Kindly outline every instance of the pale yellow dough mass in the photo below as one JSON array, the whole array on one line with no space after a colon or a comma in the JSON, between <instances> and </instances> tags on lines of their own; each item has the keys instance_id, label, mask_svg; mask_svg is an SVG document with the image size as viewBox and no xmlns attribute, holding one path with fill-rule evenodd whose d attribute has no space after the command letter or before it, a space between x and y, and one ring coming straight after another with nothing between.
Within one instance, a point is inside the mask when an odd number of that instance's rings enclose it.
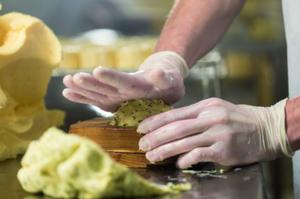
<instances>
[{"instance_id":1,"label":"pale yellow dough mass","mask_svg":"<svg viewBox=\"0 0 300 199\"><path fill-rule=\"evenodd\" d=\"M88 139L71 134L67 134L55 128L51 128L38 140L32 142L22 160L22 167L19 171L17 176L23 188L27 191L33 193L42 192L47 195L60 198L76 198L74 197L84 198L130 197L163 195L168 194L177 194L183 191L189 190L192 186L188 183L180 184L174 184L170 183L166 185L159 185L146 180L125 166L118 163L111 159L108 154L103 151L97 144Z\"/></svg>"},{"instance_id":2,"label":"pale yellow dough mass","mask_svg":"<svg viewBox=\"0 0 300 199\"><path fill-rule=\"evenodd\" d=\"M39 137L45 130L54 125L60 125L63 123L64 113L57 110L50 111L46 109L44 99L52 71L61 62L61 46L58 40L52 31L40 20L34 17L20 13L13 12L0 16L0 161L9 158L13 158L20 154L24 153L30 141Z\"/></svg>"}]
</instances>

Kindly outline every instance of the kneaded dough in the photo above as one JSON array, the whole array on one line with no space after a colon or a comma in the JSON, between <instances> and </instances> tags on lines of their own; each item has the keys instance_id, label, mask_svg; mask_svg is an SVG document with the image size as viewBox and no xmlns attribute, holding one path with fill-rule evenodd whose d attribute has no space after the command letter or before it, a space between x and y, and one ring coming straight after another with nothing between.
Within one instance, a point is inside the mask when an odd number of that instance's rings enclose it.
<instances>
[{"instance_id":1,"label":"kneaded dough","mask_svg":"<svg viewBox=\"0 0 300 199\"><path fill-rule=\"evenodd\" d=\"M17 155L25 152L26 148L31 141L40 137L43 132L52 126L60 125L63 123L64 113L58 110L47 110L45 106L44 98L46 94L48 83L51 77L52 70L57 67L61 60L61 46L58 40L52 31L39 19L22 13L13 12L0 16L0 161L10 158L15 158Z\"/></svg>"},{"instance_id":2,"label":"kneaded dough","mask_svg":"<svg viewBox=\"0 0 300 199\"><path fill-rule=\"evenodd\" d=\"M122 127L137 127L139 124L141 122L148 117L167 111L171 109L171 106L167 105L163 100L157 99L138 99L136 100L131 100L123 102L114 114L114 115L109 123L110 125L114 125Z\"/></svg>"},{"instance_id":3,"label":"kneaded dough","mask_svg":"<svg viewBox=\"0 0 300 199\"><path fill-rule=\"evenodd\" d=\"M125 166L115 162L95 143L90 140L71 134L67 134L56 128L50 128L40 139L31 143L21 162L22 166L17 175L22 187L27 191L33 193L43 192L45 194L53 197L66 198L71 198L75 197L84 198L128 197L154 196L168 194L176 194L191 189L190 183L159 185L151 182L144 179L134 172Z\"/></svg>"}]
</instances>

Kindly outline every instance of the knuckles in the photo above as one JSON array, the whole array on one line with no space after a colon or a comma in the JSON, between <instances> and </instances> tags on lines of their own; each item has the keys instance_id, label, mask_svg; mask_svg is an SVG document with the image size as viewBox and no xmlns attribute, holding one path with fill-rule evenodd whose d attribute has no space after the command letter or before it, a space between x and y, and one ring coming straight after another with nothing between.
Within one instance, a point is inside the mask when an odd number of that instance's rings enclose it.
<instances>
[{"instance_id":1,"label":"knuckles","mask_svg":"<svg viewBox=\"0 0 300 199\"><path fill-rule=\"evenodd\" d=\"M209 98L208 101L208 106L224 106L225 105L225 101L219 98L213 97L211 98Z\"/></svg>"},{"instance_id":2,"label":"knuckles","mask_svg":"<svg viewBox=\"0 0 300 199\"><path fill-rule=\"evenodd\" d=\"M231 123L232 117L232 113L228 108L221 106L209 106L211 107L206 107L198 116L202 115L200 114L206 112L207 116L212 118L210 119L214 121L214 125L221 124L227 124Z\"/></svg>"},{"instance_id":3,"label":"knuckles","mask_svg":"<svg viewBox=\"0 0 300 199\"><path fill-rule=\"evenodd\" d=\"M221 107L222 108L217 108L217 110L215 111L217 111L219 116L218 117L218 123L223 124L227 124L231 122L231 112L225 108Z\"/></svg>"}]
</instances>

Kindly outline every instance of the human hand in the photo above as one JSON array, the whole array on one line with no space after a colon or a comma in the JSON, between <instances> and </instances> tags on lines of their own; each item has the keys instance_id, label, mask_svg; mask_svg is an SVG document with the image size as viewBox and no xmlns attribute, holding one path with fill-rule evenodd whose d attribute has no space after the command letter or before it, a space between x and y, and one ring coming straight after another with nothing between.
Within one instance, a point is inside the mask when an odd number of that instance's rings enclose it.
<instances>
[{"instance_id":1,"label":"human hand","mask_svg":"<svg viewBox=\"0 0 300 199\"><path fill-rule=\"evenodd\" d=\"M178 168L186 168L191 166L200 162L214 162L222 165L229 166L245 164L265 160L270 160L276 158L280 153L291 154L285 131L285 116L284 112L285 100L273 106L268 108L243 105L236 105L220 99L215 98L211 98L186 107L175 109L146 119L138 126L138 131L145 134L138 143L142 150L147 151L146 157L149 161L154 162L160 161L173 156L180 155L177 161Z\"/></svg>"},{"instance_id":2,"label":"human hand","mask_svg":"<svg viewBox=\"0 0 300 199\"><path fill-rule=\"evenodd\" d=\"M184 88L183 79L186 75L188 70L186 63L178 54L172 52L166 51L156 53L147 58L143 64L140 67L139 71L135 73L127 73L99 67L94 70L92 74L84 73L78 73L74 75L69 75L65 76L63 82L67 88L63 90L63 96L72 101L87 104L93 104L106 111L113 111L122 102L127 100L144 98L151 99L161 99L170 104L174 103L184 95Z\"/></svg>"}]
</instances>

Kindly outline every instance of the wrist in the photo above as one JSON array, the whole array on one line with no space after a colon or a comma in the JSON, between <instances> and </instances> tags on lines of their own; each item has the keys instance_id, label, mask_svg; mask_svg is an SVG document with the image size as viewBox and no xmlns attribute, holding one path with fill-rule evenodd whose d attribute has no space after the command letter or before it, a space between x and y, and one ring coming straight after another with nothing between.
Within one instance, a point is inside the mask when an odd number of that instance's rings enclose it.
<instances>
[{"instance_id":1,"label":"wrist","mask_svg":"<svg viewBox=\"0 0 300 199\"><path fill-rule=\"evenodd\" d=\"M286 132L285 123L285 109L287 100L285 99L281 101L270 107L254 107L250 106L250 109L253 114L253 118L256 124L258 136L258 141L260 148L260 150L265 157L264 153L269 155L264 158L274 159L278 157L278 156L283 154L290 157L294 154L289 143Z\"/></svg>"},{"instance_id":2,"label":"wrist","mask_svg":"<svg viewBox=\"0 0 300 199\"><path fill-rule=\"evenodd\" d=\"M277 147L278 148L280 153L290 157L293 155L293 151L289 141L288 138L286 131L286 116L285 111L288 99L284 99L269 108L270 113L271 117L267 120L267 123L269 123L268 133L270 137L270 140L273 140L273 143L276 143Z\"/></svg>"},{"instance_id":3,"label":"wrist","mask_svg":"<svg viewBox=\"0 0 300 199\"><path fill-rule=\"evenodd\" d=\"M300 118L300 97L299 97L289 100L288 101L285 109L286 119L286 131L289 142L293 151L300 149L300 122L299 124Z\"/></svg>"},{"instance_id":4,"label":"wrist","mask_svg":"<svg viewBox=\"0 0 300 199\"><path fill-rule=\"evenodd\" d=\"M189 69L186 62L183 57L182 57L178 54L176 52L170 51L161 51L155 53L151 55L140 65L139 70L142 71L158 68L159 68L165 71L175 70L176 71L183 77L181 78L185 78L188 74Z\"/></svg>"}]
</instances>

